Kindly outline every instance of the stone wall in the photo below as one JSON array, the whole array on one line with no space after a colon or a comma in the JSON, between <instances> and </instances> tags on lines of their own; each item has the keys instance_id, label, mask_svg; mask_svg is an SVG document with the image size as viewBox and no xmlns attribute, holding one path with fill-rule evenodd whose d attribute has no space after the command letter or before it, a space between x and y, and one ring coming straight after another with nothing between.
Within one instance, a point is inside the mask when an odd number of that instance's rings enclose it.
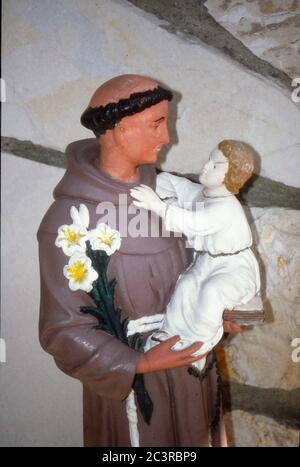
<instances>
[{"instance_id":1,"label":"stone wall","mask_svg":"<svg viewBox=\"0 0 300 467\"><path fill-rule=\"evenodd\" d=\"M300 5L299 1L291 0L282 1L278 0L226 1L208 0L205 5L209 12L214 18L221 25L238 39L257 56L270 63L277 68L285 72L291 77L300 77L299 47L300 43L299 31L300 25Z\"/></svg>"},{"instance_id":2,"label":"stone wall","mask_svg":"<svg viewBox=\"0 0 300 467\"><path fill-rule=\"evenodd\" d=\"M226 416L231 444L242 446L297 446L299 441L300 407L300 339L296 342L299 350L296 356L294 344L300 333L300 211L277 208L253 208L247 212L253 220L251 224L257 248L256 254L259 260L262 278L262 292L266 314L266 322L233 338L228 338L219 353L224 382L225 407L230 409Z\"/></svg>"}]
</instances>

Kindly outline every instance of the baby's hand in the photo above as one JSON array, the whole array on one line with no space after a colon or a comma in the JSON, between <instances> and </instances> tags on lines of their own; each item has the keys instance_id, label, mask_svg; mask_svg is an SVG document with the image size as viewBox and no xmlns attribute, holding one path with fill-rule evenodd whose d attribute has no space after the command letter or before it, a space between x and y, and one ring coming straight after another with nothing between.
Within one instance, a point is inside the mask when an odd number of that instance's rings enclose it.
<instances>
[{"instance_id":1,"label":"baby's hand","mask_svg":"<svg viewBox=\"0 0 300 467\"><path fill-rule=\"evenodd\" d=\"M153 190L149 187L145 185L140 185L130 190L130 194L134 199L133 204L138 207L153 211L159 216L164 217L166 209L166 205Z\"/></svg>"}]
</instances>

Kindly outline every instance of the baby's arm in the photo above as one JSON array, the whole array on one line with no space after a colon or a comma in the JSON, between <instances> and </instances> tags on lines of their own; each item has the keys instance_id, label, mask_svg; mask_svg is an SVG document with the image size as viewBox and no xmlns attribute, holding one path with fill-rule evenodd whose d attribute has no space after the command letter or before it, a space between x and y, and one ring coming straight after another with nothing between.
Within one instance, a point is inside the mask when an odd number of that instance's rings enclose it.
<instances>
[{"instance_id":1,"label":"baby's arm","mask_svg":"<svg viewBox=\"0 0 300 467\"><path fill-rule=\"evenodd\" d=\"M202 188L200 184L192 182L186 178L177 176L166 172L161 172L157 177L156 192L162 199L176 197L180 206L184 206L184 202L189 202L194 201L196 197L198 197L201 192Z\"/></svg>"},{"instance_id":2,"label":"baby's arm","mask_svg":"<svg viewBox=\"0 0 300 467\"><path fill-rule=\"evenodd\" d=\"M186 209L173 205L168 206L165 212L165 226L167 230L182 233L189 237L197 235L204 236L214 234L218 232L223 228L227 221L226 210L222 204L218 205L205 206L203 203L199 203L195 210Z\"/></svg>"},{"instance_id":3,"label":"baby's arm","mask_svg":"<svg viewBox=\"0 0 300 467\"><path fill-rule=\"evenodd\" d=\"M148 209L165 219L165 225L167 230L171 231L184 233L186 236L205 235L213 234L221 230L228 221L228 210L221 202L216 205L211 205L205 206L204 203L199 203L195 210L185 209L173 204L169 205L160 199L158 195L149 186L141 185L130 190L130 193L134 200L133 204L140 208Z\"/></svg>"}]
</instances>

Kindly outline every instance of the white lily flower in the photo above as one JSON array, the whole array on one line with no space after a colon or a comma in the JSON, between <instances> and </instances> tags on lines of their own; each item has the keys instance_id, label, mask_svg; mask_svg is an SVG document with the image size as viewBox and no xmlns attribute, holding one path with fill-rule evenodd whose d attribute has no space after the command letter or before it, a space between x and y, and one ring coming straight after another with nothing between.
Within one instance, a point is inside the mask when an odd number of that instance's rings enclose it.
<instances>
[{"instance_id":1,"label":"white lily flower","mask_svg":"<svg viewBox=\"0 0 300 467\"><path fill-rule=\"evenodd\" d=\"M58 235L55 241L55 245L60 248L62 248L65 255L70 256L76 251L85 252L86 250L86 242L88 239L87 230L79 225L75 224L69 225L62 225L58 230Z\"/></svg>"},{"instance_id":2,"label":"white lily flower","mask_svg":"<svg viewBox=\"0 0 300 467\"><path fill-rule=\"evenodd\" d=\"M87 230L89 223L89 212L87 208L84 204L80 204L79 210L73 205L70 210L70 215L74 223L70 225L62 225L58 230L58 235L55 242L55 246L62 248L64 252L67 256L70 256L76 251L86 252L86 242L88 238L87 234Z\"/></svg>"},{"instance_id":3,"label":"white lily flower","mask_svg":"<svg viewBox=\"0 0 300 467\"><path fill-rule=\"evenodd\" d=\"M105 223L98 222L96 228L88 232L89 241L93 250L102 250L106 252L108 256L112 255L115 251L119 249L121 244L121 237L118 231L111 228Z\"/></svg>"},{"instance_id":4,"label":"white lily flower","mask_svg":"<svg viewBox=\"0 0 300 467\"><path fill-rule=\"evenodd\" d=\"M78 252L75 252L71 257L68 264L64 266L63 273L66 278L69 279L69 286L72 291L82 290L89 293L92 289L92 285L94 281L98 278L98 273L93 269L91 261L86 255Z\"/></svg>"}]
</instances>

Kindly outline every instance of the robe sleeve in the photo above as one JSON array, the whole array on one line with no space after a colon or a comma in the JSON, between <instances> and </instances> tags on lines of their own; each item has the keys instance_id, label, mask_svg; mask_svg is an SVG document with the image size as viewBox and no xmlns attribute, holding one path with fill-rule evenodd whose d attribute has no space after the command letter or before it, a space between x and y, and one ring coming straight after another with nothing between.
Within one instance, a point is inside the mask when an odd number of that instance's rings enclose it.
<instances>
[{"instance_id":1,"label":"robe sleeve","mask_svg":"<svg viewBox=\"0 0 300 467\"><path fill-rule=\"evenodd\" d=\"M69 289L68 281L63 274L63 267L69 260L61 250L54 245L56 235L39 230L38 234L40 267L41 292L39 333L40 341L42 348L53 356L56 364L64 373L79 380L101 396L121 400L127 397L131 389L136 371L136 368L140 354L119 341L114 337L101 330L95 329L97 321L93 316L80 313L80 306L94 305L92 299L83 291L74 292Z\"/></svg>"},{"instance_id":2,"label":"robe sleeve","mask_svg":"<svg viewBox=\"0 0 300 467\"><path fill-rule=\"evenodd\" d=\"M165 172L161 172L157 177L156 192L161 198L172 197L176 197L180 206L183 206L183 203L188 202L193 202L197 196L198 197L202 190L202 186L187 179L187 178L176 176L172 174Z\"/></svg>"},{"instance_id":3,"label":"robe sleeve","mask_svg":"<svg viewBox=\"0 0 300 467\"><path fill-rule=\"evenodd\" d=\"M168 205L165 216L165 226L168 231L179 232L184 234L188 237L193 236L200 235L204 236L216 233L223 229L226 224L226 210L221 203L205 206L205 203L198 203L197 210L189 210L173 205Z\"/></svg>"}]
</instances>

